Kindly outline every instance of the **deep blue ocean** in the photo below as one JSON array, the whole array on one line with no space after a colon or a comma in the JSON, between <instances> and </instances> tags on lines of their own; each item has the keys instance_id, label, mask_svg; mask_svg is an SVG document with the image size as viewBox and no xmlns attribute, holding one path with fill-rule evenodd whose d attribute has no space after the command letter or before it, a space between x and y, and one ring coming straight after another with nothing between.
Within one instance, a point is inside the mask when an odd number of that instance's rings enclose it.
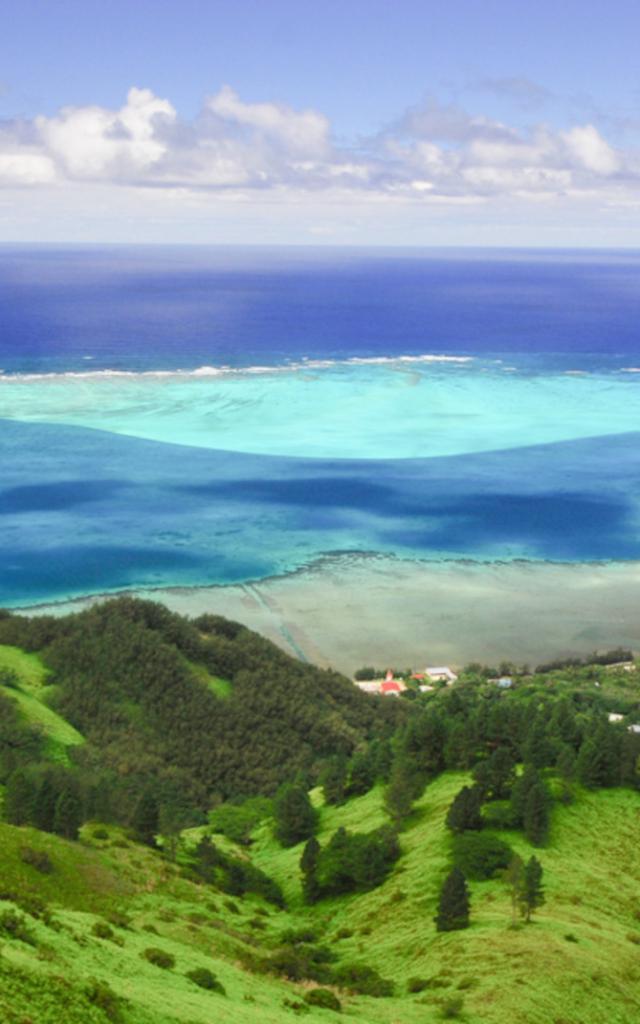
<instances>
[{"instance_id":1,"label":"deep blue ocean","mask_svg":"<svg viewBox=\"0 0 640 1024\"><path fill-rule=\"evenodd\" d=\"M258 579L292 571L336 552L384 553L419 559L602 561L640 558L640 252L427 251L162 248L0 248L0 604L15 606L128 587L208 584Z\"/></svg>"}]
</instances>

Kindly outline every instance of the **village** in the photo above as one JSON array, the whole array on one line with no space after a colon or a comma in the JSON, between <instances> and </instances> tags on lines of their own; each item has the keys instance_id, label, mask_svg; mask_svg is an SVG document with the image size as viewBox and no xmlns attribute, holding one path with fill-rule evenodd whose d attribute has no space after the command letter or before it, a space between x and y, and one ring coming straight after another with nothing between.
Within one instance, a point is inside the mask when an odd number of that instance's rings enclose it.
<instances>
[{"instance_id":1,"label":"village","mask_svg":"<svg viewBox=\"0 0 640 1024\"><path fill-rule=\"evenodd\" d=\"M426 693L439 689L452 686L458 681L459 676L450 666L429 666L420 671L408 670L402 673L389 669L375 678L359 678L368 672L364 669L357 672L353 682L364 693L386 697L399 697L408 691ZM622 661L611 663L601 668L607 672L615 671L628 673L637 671L637 667L635 661ZM486 680L501 690L510 690L514 685L514 677L507 675L500 675ZM627 715L617 711L611 711L606 714L610 724L626 723ZM629 732L640 735L640 723L627 723L626 727ZM600 689L600 682L595 679L593 686ZM376 670L371 670L370 675L374 676Z\"/></svg>"}]
</instances>

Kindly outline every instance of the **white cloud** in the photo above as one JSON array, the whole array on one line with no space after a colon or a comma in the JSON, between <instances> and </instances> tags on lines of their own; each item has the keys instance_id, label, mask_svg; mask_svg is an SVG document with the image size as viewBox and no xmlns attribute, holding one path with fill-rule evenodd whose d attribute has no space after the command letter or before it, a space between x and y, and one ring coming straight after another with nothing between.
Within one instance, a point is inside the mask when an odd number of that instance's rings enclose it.
<instances>
[{"instance_id":1,"label":"white cloud","mask_svg":"<svg viewBox=\"0 0 640 1024\"><path fill-rule=\"evenodd\" d=\"M620 160L614 151L600 135L593 125L588 124L584 126L578 126L562 134L569 152L579 164L587 170L599 175L611 175L620 169Z\"/></svg>"},{"instance_id":2,"label":"white cloud","mask_svg":"<svg viewBox=\"0 0 640 1024\"><path fill-rule=\"evenodd\" d=\"M625 203L638 195L640 163L633 153L615 149L592 124L574 124L561 131L542 124L522 129L489 118L469 115L462 107L430 101L412 108L373 138L348 145L335 143L327 117L314 110L297 110L280 103L243 101L231 87L226 86L205 101L199 115L191 121L181 118L171 102L146 89L131 88L122 107L113 110L94 105L63 108L54 116L0 124L0 187L39 187L72 183L157 192L177 204L189 196L219 195L238 202L300 202L300 196L313 195L315 201L408 202L428 208L443 204L480 203L513 197L523 200L600 197L603 202Z\"/></svg>"}]
</instances>

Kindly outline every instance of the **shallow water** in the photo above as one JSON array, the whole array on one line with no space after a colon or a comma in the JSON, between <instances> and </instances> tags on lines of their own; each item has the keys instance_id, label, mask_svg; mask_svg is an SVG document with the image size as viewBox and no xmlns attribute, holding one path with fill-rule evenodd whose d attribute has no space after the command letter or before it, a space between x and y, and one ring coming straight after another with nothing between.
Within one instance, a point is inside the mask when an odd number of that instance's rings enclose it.
<instances>
[{"instance_id":1,"label":"shallow water","mask_svg":"<svg viewBox=\"0 0 640 1024\"><path fill-rule=\"evenodd\" d=\"M640 302L638 254L477 254L464 258L430 254L154 251L132 250L0 250L0 297L3 301L0 389L0 604L21 605L125 588L244 582L290 573L331 553L371 553L420 560L603 562L640 559Z\"/></svg>"}]
</instances>

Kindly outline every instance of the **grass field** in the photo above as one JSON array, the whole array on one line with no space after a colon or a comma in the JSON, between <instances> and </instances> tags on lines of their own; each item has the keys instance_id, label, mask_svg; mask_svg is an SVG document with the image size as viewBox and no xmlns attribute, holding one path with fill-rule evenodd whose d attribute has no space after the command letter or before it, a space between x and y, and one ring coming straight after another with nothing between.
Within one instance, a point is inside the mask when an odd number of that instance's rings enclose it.
<instances>
[{"instance_id":1,"label":"grass field","mask_svg":"<svg viewBox=\"0 0 640 1024\"><path fill-rule=\"evenodd\" d=\"M47 683L47 671L37 655L26 653L18 648L0 645L0 669L11 671L17 680L17 686L0 686L0 690L6 695L17 702L24 717L31 723L39 727L47 738L47 755L50 759L63 763L68 763L67 748L84 742L82 735L69 723L46 703L56 689Z\"/></svg>"},{"instance_id":2,"label":"grass field","mask_svg":"<svg viewBox=\"0 0 640 1024\"><path fill-rule=\"evenodd\" d=\"M0 1020L53 1024L63 1020L46 1009L49 975L68 978L69 1012L64 1022L104 1020L92 1007L81 1017L87 978L99 978L129 1002L123 1018L127 1024L210 1024L214 1022L283 1024L302 1012L284 1004L297 1004L308 987L247 969L247 960L268 954L285 928L311 926L318 934L318 941L334 948L341 961L367 963L396 982L396 996L383 999L343 995L343 1016L367 1024L430 1024L453 1012L470 1024L635 1024L640 1018L640 863L637 853L640 801L637 794L622 790L580 792L572 806L556 806L549 846L536 852L543 864L547 901L531 925L512 928L509 894L502 880L472 883L472 925L464 932L436 934L433 919L438 891L448 864L449 842L443 819L465 776L449 772L428 787L401 837L403 854L391 877L376 891L324 901L310 909L301 902L298 866L301 847L283 851L274 841L267 822L257 828L250 857L282 884L290 909L281 912L256 897L235 899L183 878L178 869L154 853L129 843L120 830L109 828L107 840L94 838L95 826L86 826L81 843L71 843L30 830L0 825L4 889L20 894L37 891L55 910L59 931L36 922L38 948L4 937L0 959ZM380 789L339 808L321 808L321 843L339 826L367 831L385 822ZM183 975L196 966L208 966L225 986L226 996L200 990ZM52 875L41 875L20 860L20 849L25 844L47 850L55 866ZM126 928L112 926L113 939L101 939L91 933L97 921L106 921L116 910L130 919ZM175 956L175 968L165 971L147 962L140 954L152 945ZM519 833L501 834L525 858L533 851ZM309 1007L307 1021L330 1021L333 1012ZM427 984L419 994L408 994L407 981L418 977Z\"/></svg>"}]
</instances>

